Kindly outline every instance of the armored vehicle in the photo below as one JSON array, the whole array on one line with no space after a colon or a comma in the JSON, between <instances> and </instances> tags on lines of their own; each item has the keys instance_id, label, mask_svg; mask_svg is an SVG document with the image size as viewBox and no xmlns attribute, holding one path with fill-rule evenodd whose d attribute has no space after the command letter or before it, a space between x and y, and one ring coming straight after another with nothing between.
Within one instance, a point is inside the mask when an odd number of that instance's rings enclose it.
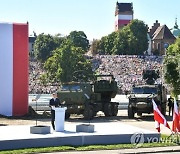
<instances>
[{"instance_id":1,"label":"armored vehicle","mask_svg":"<svg viewBox=\"0 0 180 154\"><path fill-rule=\"evenodd\" d=\"M58 96L61 101L64 102L63 106L67 107L66 113L65 118L66 116L66 119L70 117L70 114L83 114L84 118L88 120L92 119L96 115L98 111L100 111L104 112L105 116L116 116L118 112L118 103L116 102L111 102L111 98L113 98L116 96L118 88L117 83L114 78L113 75L97 75L95 81L91 82L75 82L63 83L61 87L58 91Z\"/></svg>"},{"instance_id":2,"label":"armored vehicle","mask_svg":"<svg viewBox=\"0 0 180 154\"><path fill-rule=\"evenodd\" d=\"M134 118L135 113L140 116L143 114L141 113L147 113L149 114L153 112L153 108L152 99L154 99L156 103L161 110L162 114L164 114L165 116L166 110L166 102L167 104L166 90L164 86L160 84L158 85L143 85L135 86L132 88L132 92L129 97L128 112L128 117L130 118Z\"/></svg>"}]
</instances>

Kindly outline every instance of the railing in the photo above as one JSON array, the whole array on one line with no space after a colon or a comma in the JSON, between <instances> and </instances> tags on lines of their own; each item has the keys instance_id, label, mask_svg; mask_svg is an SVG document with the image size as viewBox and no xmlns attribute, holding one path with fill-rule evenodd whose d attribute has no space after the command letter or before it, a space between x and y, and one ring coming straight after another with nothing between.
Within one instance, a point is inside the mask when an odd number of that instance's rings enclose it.
<instances>
[{"instance_id":1,"label":"railing","mask_svg":"<svg viewBox=\"0 0 180 154\"><path fill-rule=\"evenodd\" d=\"M35 111L36 109L36 102L37 104L37 111L50 111L49 102L50 98L51 100L51 95L49 94L29 94L29 98L28 103L29 101L29 106L31 106ZM36 100L34 99L39 98Z\"/></svg>"}]
</instances>

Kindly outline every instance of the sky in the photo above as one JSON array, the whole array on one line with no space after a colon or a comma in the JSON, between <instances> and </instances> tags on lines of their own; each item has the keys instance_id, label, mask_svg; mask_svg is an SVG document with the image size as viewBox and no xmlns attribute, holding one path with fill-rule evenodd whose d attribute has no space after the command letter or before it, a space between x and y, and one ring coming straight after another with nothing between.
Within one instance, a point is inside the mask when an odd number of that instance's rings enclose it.
<instances>
[{"instance_id":1,"label":"sky","mask_svg":"<svg viewBox=\"0 0 180 154\"><path fill-rule=\"evenodd\" d=\"M42 33L55 35L59 33L63 35L68 35L72 31L76 30L79 31L83 31L87 36L89 40L95 39L99 39L103 36L107 35L114 31L115 13L115 8L117 0L0 0L0 22L7 22L24 23L29 22L29 35L33 34L33 30L38 34ZM180 0L122 0L118 0L118 2L128 2L133 3L134 15L134 19L138 19L141 20L151 28L153 24L157 19L161 24L161 25L166 24L170 28L174 27L175 19L177 17L178 24L180 25L180 13L179 8L180 4Z\"/></svg>"}]
</instances>

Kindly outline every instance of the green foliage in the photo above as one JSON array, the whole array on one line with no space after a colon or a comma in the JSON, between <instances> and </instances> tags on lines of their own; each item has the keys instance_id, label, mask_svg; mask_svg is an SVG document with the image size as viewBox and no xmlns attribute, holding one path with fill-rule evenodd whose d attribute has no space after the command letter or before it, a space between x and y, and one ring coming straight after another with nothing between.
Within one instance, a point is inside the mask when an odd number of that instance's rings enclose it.
<instances>
[{"instance_id":1,"label":"green foliage","mask_svg":"<svg viewBox=\"0 0 180 154\"><path fill-rule=\"evenodd\" d=\"M60 46L60 45L63 41L63 38L58 35L53 36L49 34L47 35L43 33L39 35L38 35L34 45L35 55L36 58L42 62L44 62L52 55L52 51L56 49L56 48Z\"/></svg>"},{"instance_id":2,"label":"green foliage","mask_svg":"<svg viewBox=\"0 0 180 154\"><path fill-rule=\"evenodd\" d=\"M117 36L115 40L113 49L112 49L114 54L116 55L125 54L125 55L130 53L127 51L129 51L128 38L127 32L128 32L124 27L123 29L116 32L117 33L116 37Z\"/></svg>"},{"instance_id":3,"label":"green foliage","mask_svg":"<svg viewBox=\"0 0 180 154\"><path fill-rule=\"evenodd\" d=\"M105 48L105 43L107 36L104 36L104 38L103 36L99 42L99 48L97 52L100 54L105 54L106 53Z\"/></svg>"},{"instance_id":4,"label":"green foliage","mask_svg":"<svg viewBox=\"0 0 180 154\"><path fill-rule=\"evenodd\" d=\"M44 63L45 63L44 66L47 71L47 74L42 75L40 79L42 84L46 84L48 80L51 82L63 81L61 82L71 81L73 77L73 73L78 70L85 72L81 79L87 80L90 78L86 77L85 77L87 72L92 75L91 63L84 57L84 53L89 49L89 42L84 32L82 31L72 31L67 37L63 37L59 34L55 35L56 36L42 34L38 35L37 39L36 39L34 47L35 49L35 57L40 61ZM79 79L80 77L76 77L74 78Z\"/></svg>"},{"instance_id":5,"label":"green foliage","mask_svg":"<svg viewBox=\"0 0 180 154\"><path fill-rule=\"evenodd\" d=\"M55 49L59 47L65 42L66 38L67 37L64 37L60 34L55 34L57 35L53 36L55 47L54 46Z\"/></svg>"},{"instance_id":6,"label":"green foliage","mask_svg":"<svg viewBox=\"0 0 180 154\"><path fill-rule=\"evenodd\" d=\"M66 151L75 150L75 147L69 146L61 146L57 147L52 147L36 148L30 148L26 149L12 150L0 151L0 154L28 154L32 153L30 154L37 153L44 153L62 151Z\"/></svg>"},{"instance_id":7,"label":"green foliage","mask_svg":"<svg viewBox=\"0 0 180 154\"><path fill-rule=\"evenodd\" d=\"M180 54L180 38L178 38L174 44L172 44L168 47L167 54L168 55L175 56Z\"/></svg>"},{"instance_id":8,"label":"green foliage","mask_svg":"<svg viewBox=\"0 0 180 154\"><path fill-rule=\"evenodd\" d=\"M72 31L67 37L63 37L59 34L53 36L49 34L47 35L43 33L37 36L37 38L35 42L34 48L35 52L35 57L42 62L44 62L50 57L53 55L52 51L59 47L66 42L68 42L73 46L77 47L81 47L84 52L85 53L89 48L89 39L88 41L87 37L83 31Z\"/></svg>"},{"instance_id":9,"label":"green foliage","mask_svg":"<svg viewBox=\"0 0 180 154\"><path fill-rule=\"evenodd\" d=\"M48 83L47 79L47 75L46 74L42 74L40 77L40 81L42 85L46 85Z\"/></svg>"},{"instance_id":10,"label":"green foliage","mask_svg":"<svg viewBox=\"0 0 180 154\"><path fill-rule=\"evenodd\" d=\"M143 54L143 52L147 50L148 46L147 29L147 28L143 21L137 20L132 20L128 25L124 27L124 28L112 33L107 36L102 37L99 44L98 49L96 49L96 53L97 52L100 54L122 54L135 55L139 55Z\"/></svg>"},{"instance_id":11,"label":"green foliage","mask_svg":"<svg viewBox=\"0 0 180 154\"><path fill-rule=\"evenodd\" d=\"M100 48L100 40L94 39L93 39L90 50L92 54L93 55L94 55L100 52L99 50Z\"/></svg>"},{"instance_id":12,"label":"green foliage","mask_svg":"<svg viewBox=\"0 0 180 154\"><path fill-rule=\"evenodd\" d=\"M166 57L164 62L165 70L165 76L164 74L166 82L171 85L173 91L171 92L176 96L180 94L180 55L176 56L170 56L170 55Z\"/></svg>"},{"instance_id":13,"label":"green foliage","mask_svg":"<svg viewBox=\"0 0 180 154\"><path fill-rule=\"evenodd\" d=\"M164 64L165 70L165 74L164 76L167 83L172 87L172 91L173 95L174 95L176 96L180 94L180 38L178 38L175 43L170 46L169 47L167 51L167 56L165 57Z\"/></svg>"},{"instance_id":14,"label":"green foliage","mask_svg":"<svg viewBox=\"0 0 180 154\"><path fill-rule=\"evenodd\" d=\"M111 54L109 55L113 54L113 50L112 50L114 46L115 41L114 40L116 37L116 32L114 32L110 34L106 37L105 36L105 41L104 46L105 54Z\"/></svg>"},{"instance_id":15,"label":"green foliage","mask_svg":"<svg viewBox=\"0 0 180 154\"><path fill-rule=\"evenodd\" d=\"M67 42L59 48L55 50L53 56L52 56L46 61L44 66L47 71L47 77L53 82L57 81L66 82L72 81L74 78L77 80L81 78L81 77L76 76L75 78L74 76L74 72L78 71L80 70L84 72L83 80L89 80L91 77L93 73L92 70L92 66L90 61L85 58L83 54L85 52L79 47L75 47L71 45L73 44Z\"/></svg>"},{"instance_id":16,"label":"green foliage","mask_svg":"<svg viewBox=\"0 0 180 154\"><path fill-rule=\"evenodd\" d=\"M73 46L77 47L81 47L83 50L83 51L87 52L89 48L89 40L87 38L86 34L82 31L72 31L67 37L68 41L69 39L70 41L71 42Z\"/></svg>"},{"instance_id":17,"label":"green foliage","mask_svg":"<svg viewBox=\"0 0 180 154\"><path fill-rule=\"evenodd\" d=\"M137 20L132 20L128 26L124 28L127 28L127 31L129 31L129 35L128 35L129 37L128 42L129 48L129 52L132 54L138 55L139 54L143 54L143 52L147 50L148 46L147 32L147 28L143 21L138 20L136 19Z\"/></svg>"}]
</instances>

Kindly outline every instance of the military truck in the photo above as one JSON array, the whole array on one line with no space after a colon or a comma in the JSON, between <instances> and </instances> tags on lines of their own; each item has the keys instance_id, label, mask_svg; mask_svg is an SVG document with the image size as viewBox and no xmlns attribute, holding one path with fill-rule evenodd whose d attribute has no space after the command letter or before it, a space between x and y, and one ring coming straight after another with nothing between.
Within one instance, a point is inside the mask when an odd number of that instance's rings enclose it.
<instances>
[{"instance_id":1,"label":"military truck","mask_svg":"<svg viewBox=\"0 0 180 154\"><path fill-rule=\"evenodd\" d=\"M64 102L63 106L67 107L65 118L69 118L71 114L83 114L84 118L88 120L93 119L94 116L96 116L97 112L100 111L104 112L105 116L116 116L118 112L118 103L116 102L111 102L111 98L113 98L116 96L118 88L117 83L114 78L113 75L96 75L95 81L91 82L73 82L63 83L57 93L59 98L63 103L64 100Z\"/></svg>"},{"instance_id":2,"label":"military truck","mask_svg":"<svg viewBox=\"0 0 180 154\"><path fill-rule=\"evenodd\" d=\"M137 115L142 116L142 113L149 113L147 114L153 113L153 108L152 99L154 99L156 103L159 107L161 110L162 114L164 114L165 116L166 110L167 98L166 91L165 87L161 84L157 84L159 85L143 85L135 86L132 88L132 92L129 96L128 113L128 117L130 118L134 118L135 113L137 113Z\"/></svg>"}]
</instances>

